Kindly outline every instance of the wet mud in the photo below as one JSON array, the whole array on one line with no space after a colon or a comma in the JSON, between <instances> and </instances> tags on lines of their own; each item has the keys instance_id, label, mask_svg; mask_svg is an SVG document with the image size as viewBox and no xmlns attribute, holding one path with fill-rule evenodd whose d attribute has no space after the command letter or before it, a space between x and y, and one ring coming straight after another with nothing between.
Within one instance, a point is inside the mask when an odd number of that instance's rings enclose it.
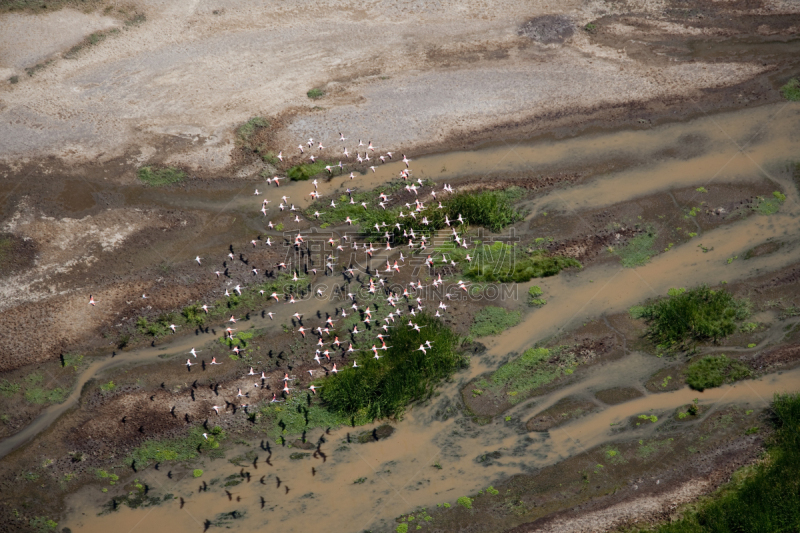
<instances>
[{"instance_id":1,"label":"wet mud","mask_svg":"<svg viewBox=\"0 0 800 533\"><path fill-rule=\"evenodd\" d=\"M168 220L152 227L172 236L128 248L128 258L87 267L107 270L106 291L117 291L114 302L133 301L147 290L155 301L128 303L120 317L94 323L84 334L102 330L109 336L90 345L95 355L71 375L74 383L68 396L0 442L3 487L26 480L22 467L61 490L57 497L42 495L32 482L21 493L36 502L60 500L61 525L76 531L104 531L124 525L193 532L206 527L307 527L320 522L339 529L394 530L395 518L426 509L433 527L452 531L471 518L454 503L492 485L513 513L487 512L474 527L488 532L515 527L581 505L608 506L640 495L640 476L669 480L671 489L706 472L725 471L757 454L758 436L744 439L745 411L761 412L774 391L796 390L798 349L784 330L798 290L798 194L785 164L796 156L798 107L780 104L639 132L623 132L521 146L510 155L496 149L422 157L417 163L420 174L470 191L481 186L476 175L484 171L522 175L572 175L593 162L628 161L618 170L581 174L578 179L531 188L523 204L530 214L513 228L524 246L552 236L548 249L581 258L585 268L519 285L521 295L534 283L544 290L548 304L535 309L518 300L505 303L524 312L522 323L494 337L479 338L486 350L475 350L469 368L456 375L434 398L409 410L403 419L360 428L315 429L305 438L281 443L252 431L243 413L226 413L220 425L237 436L222 458L200 457L195 464L153 465L134 471L123 460L129 450L148 438L178 436L207 417L217 382L230 391L247 382L245 363L228 360L216 370L187 369L180 362L190 348L213 351L222 327L185 332L123 349L113 347L126 322L219 294L234 283L250 283L248 268L238 263L224 283L202 280L192 257L199 253L221 253L232 243L251 263L265 266L280 259L273 251L250 252L247 242L258 235L282 238L281 232L264 230L264 219L251 215L259 201L249 189L217 195L206 191L138 192L121 187L116 197L129 210L153 201L148 220ZM679 384L677 368L684 362L655 357L642 337L643 325L627 316L627 309L674 287L724 283L736 291L747 291L768 324L722 348L768 375L699 393ZM566 345L579 363L575 372L517 401L501 394L468 398L473 382L525 350L535 346ZM306 373L299 353L310 354L309 347L280 327L290 322L286 305L260 306L283 314L276 322L256 311L243 321L265 344L284 347L295 375ZM659 236L648 262L626 269L608 246L623 248L649 224L658 225ZM155 269L135 281L117 278L136 261L147 262L148 247L166 250L179 244L172 266L153 281ZM351 182L336 177L319 185L324 195L335 196L346 186L366 188L389 180L401 166L391 162ZM60 200L73 221L100 215L97 195L67 194ZM678 448L693 446L704 430L715 437L698 448L696 461L678 468ZM335 312L336 302L302 300L291 310L309 314ZM753 208L776 189L787 196L776 211L766 215ZM676 413L697 398L706 409L695 420L676 419ZM460 326L465 333L474 309L488 303L459 302ZM276 378L288 367L268 358L266 346L258 359ZM309 183L290 183L278 190L302 199L310 188ZM747 251L775 240L784 245L744 259ZM118 486L98 479L97 470L113 471L121 477ZM223 220L201 212L226 205L233 207ZM694 433L678 436L672 424L695 424ZM253 392L253 402L271 397L271 388ZM73 288L53 314L79 305L68 302ZM49 357L79 340L55 343ZM615 465L607 450L615 450L628 462ZM106 395L98 386L111 380L119 385ZM565 482L565 472L583 472ZM297 341L297 358L287 348ZM785 299L769 305L779 291ZM69 473L81 480L69 486ZM200 272L211 279L212 266ZM112 293L98 291L100 301Z\"/></svg>"}]
</instances>

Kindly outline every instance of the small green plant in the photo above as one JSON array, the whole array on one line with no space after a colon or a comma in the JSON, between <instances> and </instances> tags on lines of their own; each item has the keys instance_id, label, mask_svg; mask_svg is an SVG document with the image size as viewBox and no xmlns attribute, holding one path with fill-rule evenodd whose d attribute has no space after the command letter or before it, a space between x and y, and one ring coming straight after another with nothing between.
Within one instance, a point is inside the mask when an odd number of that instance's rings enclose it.
<instances>
[{"instance_id":1,"label":"small green plant","mask_svg":"<svg viewBox=\"0 0 800 533\"><path fill-rule=\"evenodd\" d=\"M325 91L319 88L313 88L307 92L307 97L313 100L316 100L321 98L325 96Z\"/></svg>"},{"instance_id":2,"label":"small green plant","mask_svg":"<svg viewBox=\"0 0 800 533\"><path fill-rule=\"evenodd\" d=\"M654 423L658 421L658 419L656 415L650 415L642 414L638 416L638 418L644 420L648 420L652 423Z\"/></svg>"},{"instance_id":3,"label":"small green plant","mask_svg":"<svg viewBox=\"0 0 800 533\"><path fill-rule=\"evenodd\" d=\"M782 96L786 99L790 101L800 101L800 80L797 78L792 78L784 85L780 89Z\"/></svg>"},{"instance_id":4,"label":"small green plant","mask_svg":"<svg viewBox=\"0 0 800 533\"><path fill-rule=\"evenodd\" d=\"M443 468L438 460L432 466L437 469L440 470Z\"/></svg>"},{"instance_id":5,"label":"small green plant","mask_svg":"<svg viewBox=\"0 0 800 533\"><path fill-rule=\"evenodd\" d=\"M101 384L100 387L101 391L105 392L109 392L113 391L116 387L116 386L113 381L109 381L108 383Z\"/></svg>"},{"instance_id":6,"label":"small green plant","mask_svg":"<svg viewBox=\"0 0 800 533\"><path fill-rule=\"evenodd\" d=\"M19 81L19 77L15 75L16 76L11 76L8 81L9 81L10 84L17 84Z\"/></svg>"},{"instance_id":7,"label":"small green plant","mask_svg":"<svg viewBox=\"0 0 800 533\"><path fill-rule=\"evenodd\" d=\"M202 476L203 474L203 470L201 469L194 469L193 472L193 476L194 478L198 478Z\"/></svg>"},{"instance_id":8,"label":"small green plant","mask_svg":"<svg viewBox=\"0 0 800 533\"><path fill-rule=\"evenodd\" d=\"M510 416L507 416L503 419L507 422L510 422L512 419L513 418L509 415Z\"/></svg>"},{"instance_id":9,"label":"small green plant","mask_svg":"<svg viewBox=\"0 0 800 533\"><path fill-rule=\"evenodd\" d=\"M706 193L708 192L705 187L702 187L702 186L698 188L697 187L696 191L702 193Z\"/></svg>"},{"instance_id":10,"label":"small green plant","mask_svg":"<svg viewBox=\"0 0 800 533\"><path fill-rule=\"evenodd\" d=\"M284 224L282 223L280 223L276 225L275 228L276 231L281 232L284 230Z\"/></svg>"},{"instance_id":11,"label":"small green plant","mask_svg":"<svg viewBox=\"0 0 800 533\"><path fill-rule=\"evenodd\" d=\"M466 496L461 497L457 499L457 504L467 509L472 509L472 506L473 500Z\"/></svg>"},{"instance_id":12,"label":"small green plant","mask_svg":"<svg viewBox=\"0 0 800 533\"><path fill-rule=\"evenodd\" d=\"M596 24L589 22L591 23L587 23L584 27L584 30L590 33L594 33L597 29L597 28Z\"/></svg>"},{"instance_id":13,"label":"small green plant","mask_svg":"<svg viewBox=\"0 0 800 533\"><path fill-rule=\"evenodd\" d=\"M180 169L169 167L155 169L149 166L139 168L137 175L140 181L149 186L154 187L158 187L171 185L182 182L185 177L185 173Z\"/></svg>"},{"instance_id":14,"label":"small green plant","mask_svg":"<svg viewBox=\"0 0 800 533\"><path fill-rule=\"evenodd\" d=\"M493 495L498 495L499 493L499 491L492 486L489 486L486 490L487 493Z\"/></svg>"},{"instance_id":15,"label":"small green plant","mask_svg":"<svg viewBox=\"0 0 800 533\"><path fill-rule=\"evenodd\" d=\"M408 531L408 523L403 522L403 523L398 524L396 528L396 532L399 533L407 533Z\"/></svg>"},{"instance_id":16,"label":"small green plant","mask_svg":"<svg viewBox=\"0 0 800 533\"><path fill-rule=\"evenodd\" d=\"M529 287L528 296L528 304L531 306L540 307L546 304L547 302L546 300L540 297L543 293L542 289L538 286L533 285L530 289Z\"/></svg>"}]
</instances>

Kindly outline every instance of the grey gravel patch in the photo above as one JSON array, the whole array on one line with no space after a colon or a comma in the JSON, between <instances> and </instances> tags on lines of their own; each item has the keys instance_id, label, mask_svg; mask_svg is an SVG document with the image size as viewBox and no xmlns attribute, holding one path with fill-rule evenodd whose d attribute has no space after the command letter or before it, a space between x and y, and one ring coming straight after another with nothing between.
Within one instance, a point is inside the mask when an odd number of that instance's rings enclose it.
<instances>
[{"instance_id":1,"label":"grey gravel patch","mask_svg":"<svg viewBox=\"0 0 800 533\"><path fill-rule=\"evenodd\" d=\"M567 17L559 15L545 15L534 18L524 23L518 31L519 35L526 36L535 41L546 44L562 43L574 34L574 26L571 20Z\"/></svg>"}]
</instances>

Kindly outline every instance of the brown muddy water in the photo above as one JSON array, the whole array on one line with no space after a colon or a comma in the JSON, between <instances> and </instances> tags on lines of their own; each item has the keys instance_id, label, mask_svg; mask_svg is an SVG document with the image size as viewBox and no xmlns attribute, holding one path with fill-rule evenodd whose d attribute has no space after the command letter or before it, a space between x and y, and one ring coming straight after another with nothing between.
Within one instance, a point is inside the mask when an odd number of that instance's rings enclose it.
<instances>
[{"instance_id":1,"label":"brown muddy water","mask_svg":"<svg viewBox=\"0 0 800 533\"><path fill-rule=\"evenodd\" d=\"M800 155L800 104L777 104L639 131L624 131L550 142L497 146L478 151L433 155L413 162L414 175L446 182L462 177L543 172L561 168L588 168L610 161L627 160L626 166L570 188L551 190L531 202L532 218L545 211L579 212L679 187L713 187L715 183L742 183L767 177L788 196L779 213L769 216L757 215L708 231L633 270L605 263L574 273L539 280L517 287L522 295L533 282L548 294L547 306L529 311L520 325L485 341L489 351L458 376L428 404L411 409L388 439L365 443L348 442L348 438L373 427L333 429L322 448L328 459L289 459L292 450L271 442L271 467L262 461L269 454L255 441L227 452L228 458L252 449L260 458L256 468L247 464L251 479L223 490L224 479L241 471L224 459L200 463L205 474L196 480L189 470L176 467L173 478L151 467L137 474L155 495L171 494L186 501L181 510L177 500L154 507L132 510L126 507L98 517L99 507L111 498L96 486L83 488L68 499L68 517L61 525L76 531L202 531L206 520L216 521L220 514L239 511L243 516L225 521L225 525L241 530L278 525L291 531L320 527L348 531L393 529L393 518L416 509L453 501L516 473L531 472L619 436L610 425L640 413L667 413L699 396L701 402L765 406L773 392L797 390L800 385L800 369L699 393L686 389L642 397L600 410L545 433L528 433L523 425L527 418L564 398L618 386L639 386L665 363L661 359L636 353L593 368L591 376L550 394L522 402L506 413L512 421L500 419L481 427L448 409L459 404L459 390L467 381L496 366L509 355L592 318L622 311L672 287L732 282L799 262L800 199L786 166ZM65 403L48 409L33 425L0 444L0 456L34 437L77 401L81 386L99 373L121 365L153 362L164 350L148 348L95 362L80 376L77 388ZM393 161L353 180L337 178L319 185L323 195L336 196L344 186L370 187L395 177L404 165ZM285 194L304 207L312 184L301 182L266 190L271 200ZM777 239L787 243L774 253L744 261L726 261L768 240ZM243 209L258 205L262 199L241 193L219 201ZM168 347L170 354L202 347L199 338L181 339ZM477 458L494 451L501 452L498 460L478 463ZM196 200L168 196L162 202L195 204ZM269 320L254 319L255 327L268 327ZM197 492L202 481L209 483L209 491ZM319 430L308 436L312 443L323 433Z\"/></svg>"}]
</instances>

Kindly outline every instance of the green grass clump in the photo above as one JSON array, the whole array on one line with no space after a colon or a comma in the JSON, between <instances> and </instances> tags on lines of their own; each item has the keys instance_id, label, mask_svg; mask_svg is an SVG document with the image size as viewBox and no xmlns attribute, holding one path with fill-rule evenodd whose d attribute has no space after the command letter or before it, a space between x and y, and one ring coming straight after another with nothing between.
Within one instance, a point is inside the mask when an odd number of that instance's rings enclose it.
<instances>
[{"instance_id":1,"label":"green grass clump","mask_svg":"<svg viewBox=\"0 0 800 533\"><path fill-rule=\"evenodd\" d=\"M522 214L513 207L511 200L518 196L516 188L509 191L487 191L476 194L472 193L461 193L448 200L446 205L451 217L457 218L460 213L468 224L482 226L494 232L498 232L507 226L515 223L523 218Z\"/></svg>"},{"instance_id":2,"label":"green grass clump","mask_svg":"<svg viewBox=\"0 0 800 533\"><path fill-rule=\"evenodd\" d=\"M563 354L559 351L545 348L532 348L527 350L519 357L501 366L488 378L488 386L496 391L504 388L512 399L512 403L523 399L525 394L551 382L563 375L572 373L576 364L575 356L568 354Z\"/></svg>"},{"instance_id":3,"label":"green grass clump","mask_svg":"<svg viewBox=\"0 0 800 533\"><path fill-rule=\"evenodd\" d=\"M784 98L790 101L800 101L800 81L796 78L791 78L785 85L781 87L780 92Z\"/></svg>"},{"instance_id":4,"label":"green grass clump","mask_svg":"<svg viewBox=\"0 0 800 533\"><path fill-rule=\"evenodd\" d=\"M113 391L116 387L115 383L113 381L109 381L108 383L101 384L100 387L101 391L105 392L109 392Z\"/></svg>"},{"instance_id":5,"label":"green grass clump","mask_svg":"<svg viewBox=\"0 0 800 533\"><path fill-rule=\"evenodd\" d=\"M718 356L707 356L689 365L686 371L686 380L690 387L698 391L702 391L708 388L713 388L718 387L727 382L730 383L749 377L751 373L749 369L739 361L730 359L723 354Z\"/></svg>"},{"instance_id":6,"label":"green grass clump","mask_svg":"<svg viewBox=\"0 0 800 533\"><path fill-rule=\"evenodd\" d=\"M321 98L326 94L324 90L318 88L314 88L310 90L307 93L308 98L315 100Z\"/></svg>"},{"instance_id":7,"label":"green grass clump","mask_svg":"<svg viewBox=\"0 0 800 533\"><path fill-rule=\"evenodd\" d=\"M508 311L501 307L487 306L482 309L476 314L474 322L470 330L474 336L479 337L498 334L505 330L518 324L521 319L521 312L517 311Z\"/></svg>"},{"instance_id":8,"label":"green grass clump","mask_svg":"<svg viewBox=\"0 0 800 533\"><path fill-rule=\"evenodd\" d=\"M156 187L171 185L183 181L185 177L185 173L179 169L171 167L167 167L154 169L153 167L146 166L139 169L137 172L138 179L149 186Z\"/></svg>"},{"instance_id":9,"label":"green grass clump","mask_svg":"<svg viewBox=\"0 0 800 533\"><path fill-rule=\"evenodd\" d=\"M266 128L270 126L270 122L261 117L253 117L236 129L236 137L238 142L246 146L249 146L249 141L258 129L262 128Z\"/></svg>"},{"instance_id":10,"label":"green grass clump","mask_svg":"<svg viewBox=\"0 0 800 533\"><path fill-rule=\"evenodd\" d=\"M333 412L350 416L360 416L373 419L400 415L408 404L431 397L437 384L468 364L466 358L455 351L457 336L439 320L428 315L419 315L413 321L421 327L420 333L404 325L398 325L393 331L389 342L391 346L378 361L374 359L371 352L361 351L356 358L360 364L358 369L349 368L325 380L321 395L324 404ZM433 344L425 353L417 349L428 340Z\"/></svg>"},{"instance_id":11,"label":"green grass clump","mask_svg":"<svg viewBox=\"0 0 800 533\"><path fill-rule=\"evenodd\" d=\"M582 268L581 264L575 259L558 256L549 256L546 252L539 250L528 252L522 251L516 246L497 241L489 245L478 244L473 251L456 248L449 251L447 255L457 261L462 262L465 276L472 280L482 282L523 283L535 278L552 276L558 274L562 269L572 267ZM468 252L473 260L469 263L463 262ZM446 252L447 246L441 249Z\"/></svg>"},{"instance_id":12,"label":"green grass clump","mask_svg":"<svg viewBox=\"0 0 800 533\"><path fill-rule=\"evenodd\" d=\"M38 386L32 386L26 388L24 395L25 400L29 403L39 405L50 403L62 403L69 392L64 389L59 387L48 390Z\"/></svg>"},{"instance_id":13,"label":"green grass clump","mask_svg":"<svg viewBox=\"0 0 800 533\"><path fill-rule=\"evenodd\" d=\"M468 497L464 496L461 497L457 499L457 504L467 509L472 509L472 506L473 500Z\"/></svg>"},{"instance_id":14,"label":"green grass clump","mask_svg":"<svg viewBox=\"0 0 800 533\"><path fill-rule=\"evenodd\" d=\"M800 531L800 394L775 395L771 408L775 432L768 446L768 458L753 468L741 471L728 485L724 486L714 495L683 515L681 519L661 526L655 529L658 533L736 533L740 532L757 533L792 532Z\"/></svg>"},{"instance_id":15,"label":"green grass clump","mask_svg":"<svg viewBox=\"0 0 800 533\"><path fill-rule=\"evenodd\" d=\"M128 459L131 463L135 461L137 468L156 462L171 461L185 461L196 458L200 450L215 450L226 437L225 432L216 425L208 434L208 438L203 437L203 427L195 427L190 429L187 435L181 438L165 439L154 439L148 440L132 451Z\"/></svg>"},{"instance_id":16,"label":"green grass clump","mask_svg":"<svg viewBox=\"0 0 800 533\"><path fill-rule=\"evenodd\" d=\"M293 181L304 181L325 171L325 166L333 166L334 163L319 160L313 163L305 163L291 167L287 172L287 176ZM339 170L337 165L336 172Z\"/></svg>"},{"instance_id":17,"label":"green grass clump","mask_svg":"<svg viewBox=\"0 0 800 533\"><path fill-rule=\"evenodd\" d=\"M408 523L403 522L403 523L398 524L396 528L396 532L399 533L407 533L408 531Z\"/></svg>"},{"instance_id":18,"label":"green grass clump","mask_svg":"<svg viewBox=\"0 0 800 533\"><path fill-rule=\"evenodd\" d=\"M3 379L0 383L0 393L2 396L9 397L19 392L21 388L20 384L14 382L10 382L6 379Z\"/></svg>"},{"instance_id":19,"label":"green grass clump","mask_svg":"<svg viewBox=\"0 0 800 533\"><path fill-rule=\"evenodd\" d=\"M735 332L738 328L737 324L751 314L749 301L735 298L726 289L712 290L704 285L690 290L672 292L669 296L644 307L640 315L648 321L648 337L661 348L668 349L683 347L691 343L709 340L716 341Z\"/></svg>"},{"instance_id":20,"label":"green grass clump","mask_svg":"<svg viewBox=\"0 0 800 533\"><path fill-rule=\"evenodd\" d=\"M654 248L654 244L657 238L657 234L651 227L647 231L629 240L627 244L615 252L620 259L623 266L631 268L644 265L649 262L650 258L658 253Z\"/></svg>"},{"instance_id":21,"label":"green grass clump","mask_svg":"<svg viewBox=\"0 0 800 533\"><path fill-rule=\"evenodd\" d=\"M196 478L201 477L203 474L203 470L201 469L194 469L193 472L193 477Z\"/></svg>"}]
</instances>

